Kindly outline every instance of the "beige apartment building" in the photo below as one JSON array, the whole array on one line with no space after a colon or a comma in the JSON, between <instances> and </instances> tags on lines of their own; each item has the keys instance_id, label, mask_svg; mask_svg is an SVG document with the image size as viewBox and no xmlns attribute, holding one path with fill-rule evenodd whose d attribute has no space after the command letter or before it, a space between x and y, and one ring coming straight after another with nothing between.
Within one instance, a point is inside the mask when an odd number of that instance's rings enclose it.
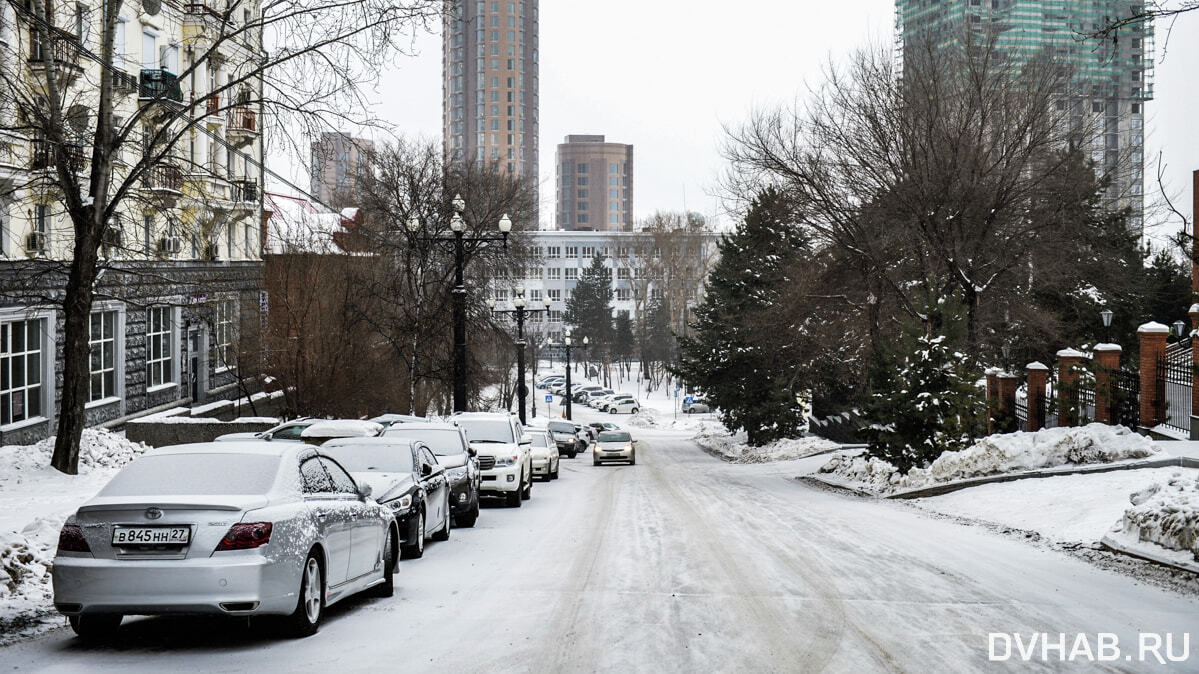
<instances>
[{"instance_id":1,"label":"beige apartment building","mask_svg":"<svg viewBox=\"0 0 1199 674\"><path fill-rule=\"evenodd\" d=\"M375 148L372 141L354 137L347 132L323 133L319 139L311 144L311 194L321 203L335 210L349 203L358 202L357 173L366 162L368 154Z\"/></svg>"},{"instance_id":2,"label":"beige apartment building","mask_svg":"<svg viewBox=\"0 0 1199 674\"><path fill-rule=\"evenodd\" d=\"M606 142L604 135L567 135L564 143L557 145L556 162L557 175L556 186L556 225L559 229L575 231L633 231L633 166L633 145Z\"/></svg>"},{"instance_id":3,"label":"beige apartment building","mask_svg":"<svg viewBox=\"0 0 1199 674\"><path fill-rule=\"evenodd\" d=\"M493 162L504 172L538 180L538 0L449 0L444 18L443 45L443 128L444 152L447 163L466 161Z\"/></svg>"}]
</instances>

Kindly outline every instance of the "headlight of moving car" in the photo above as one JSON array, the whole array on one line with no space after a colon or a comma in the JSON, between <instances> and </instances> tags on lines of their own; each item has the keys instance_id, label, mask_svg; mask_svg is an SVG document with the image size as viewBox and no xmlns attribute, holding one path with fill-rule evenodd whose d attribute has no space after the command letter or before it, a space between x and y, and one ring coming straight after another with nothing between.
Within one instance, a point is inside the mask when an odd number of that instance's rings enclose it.
<instances>
[{"instance_id":1,"label":"headlight of moving car","mask_svg":"<svg viewBox=\"0 0 1199 674\"><path fill-rule=\"evenodd\" d=\"M501 455L495 457L495 467L506 467L515 465L520 456L517 455Z\"/></svg>"},{"instance_id":2,"label":"headlight of moving car","mask_svg":"<svg viewBox=\"0 0 1199 674\"><path fill-rule=\"evenodd\" d=\"M413 500L411 495L405 495L401 497L387 502L384 504L388 506L394 511L404 511L410 508Z\"/></svg>"},{"instance_id":3,"label":"headlight of moving car","mask_svg":"<svg viewBox=\"0 0 1199 674\"><path fill-rule=\"evenodd\" d=\"M627 445L623 447L623 451L632 451L633 449L632 445L630 444Z\"/></svg>"},{"instance_id":4,"label":"headlight of moving car","mask_svg":"<svg viewBox=\"0 0 1199 674\"><path fill-rule=\"evenodd\" d=\"M468 470L466 465L449 469L447 472L447 476L450 480L455 481L459 480L467 476Z\"/></svg>"}]
</instances>

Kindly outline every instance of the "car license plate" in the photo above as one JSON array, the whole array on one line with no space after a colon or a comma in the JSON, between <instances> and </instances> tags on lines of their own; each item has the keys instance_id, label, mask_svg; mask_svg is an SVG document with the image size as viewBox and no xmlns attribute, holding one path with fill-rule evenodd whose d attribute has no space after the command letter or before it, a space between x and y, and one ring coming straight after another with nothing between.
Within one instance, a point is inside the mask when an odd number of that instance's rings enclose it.
<instances>
[{"instance_id":1,"label":"car license plate","mask_svg":"<svg viewBox=\"0 0 1199 674\"><path fill-rule=\"evenodd\" d=\"M112 545L185 545L189 543L190 535L190 527L184 526L169 526L167 527L114 527L112 539Z\"/></svg>"}]
</instances>

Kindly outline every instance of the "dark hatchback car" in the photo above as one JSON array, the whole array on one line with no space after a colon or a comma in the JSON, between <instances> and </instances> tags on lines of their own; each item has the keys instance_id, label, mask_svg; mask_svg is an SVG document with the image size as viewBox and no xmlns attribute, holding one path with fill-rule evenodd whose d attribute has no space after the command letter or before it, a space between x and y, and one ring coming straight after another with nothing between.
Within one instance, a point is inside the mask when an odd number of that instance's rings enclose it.
<instances>
[{"instance_id":1,"label":"dark hatchback car","mask_svg":"<svg viewBox=\"0 0 1199 674\"><path fill-rule=\"evenodd\" d=\"M446 472L422 441L393 436L389 437L339 438L328 441L320 446L321 453L332 458L348 470L357 483L370 485L372 499L392 510L400 533L402 559L422 558L427 537L442 541L449 539L452 518Z\"/></svg>"},{"instance_id":2,"label":"dark hatchback car","mask_svg":"<svg viewBox=\"0 0 1199 674\"><path fill-rule=\"evenodd\" d=\"M384 431L383 438L403 438L417 440L427 445L435 456L437 461L444 469L449 484L451 509L455 526L469 528L475 526L480 510L479 498L481 475L474 449L469 448L464 431L456 425L430 422L394 424Z\"/></svg>"}]
</instances>

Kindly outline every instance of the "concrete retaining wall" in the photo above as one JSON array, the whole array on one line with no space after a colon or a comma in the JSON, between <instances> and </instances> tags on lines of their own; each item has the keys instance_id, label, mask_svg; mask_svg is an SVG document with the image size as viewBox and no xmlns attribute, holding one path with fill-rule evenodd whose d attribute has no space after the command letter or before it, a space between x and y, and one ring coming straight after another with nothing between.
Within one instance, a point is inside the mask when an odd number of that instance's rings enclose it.
<instances>
[{"instance_id":1,"label":"concrete retaining wall","mask_svg":"<svg viewBox=\"0 0 1199 674\"><path fill-rule=\"evenodd\" d=\"M131 440L143 442L153 447L212 441L217 437L228 433L265 431L277 425L278 421L264 418L224 421L217 419L202 419L167 417L152 418L132 421L126 425L126 437Z\"/></svg>"}]
</instances>

